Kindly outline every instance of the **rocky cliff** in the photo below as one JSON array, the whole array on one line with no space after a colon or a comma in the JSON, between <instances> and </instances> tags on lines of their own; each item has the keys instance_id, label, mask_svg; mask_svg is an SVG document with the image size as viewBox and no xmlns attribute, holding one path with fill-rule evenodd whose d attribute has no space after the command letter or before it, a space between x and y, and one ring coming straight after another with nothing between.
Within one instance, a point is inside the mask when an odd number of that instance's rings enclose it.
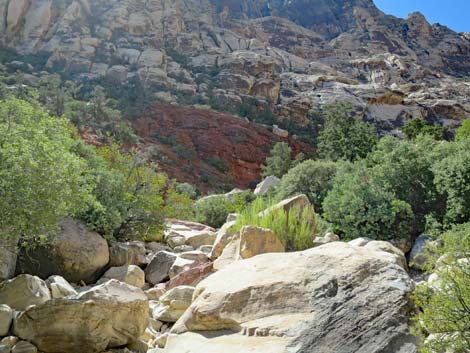
<instances>
[{"instance_id":1,"label":"rocky cliff","mask_svg":"<svg viewBox=\"0 0 470 353\"><path fill-rule=\"evenodd\" d=\"M468 34L455 32L439 24L430 25L420 13L414 13L404 20L386 15L368 0L96 0L0 0L0 43L24 54L33 54L44 59L46 70L62 72L78 82L88 82L105 78L118 86L136 78L161 101L178 105L205 104L215 109L234 114L250 111L251 118L269 111L281 123L292 122L300 129L309 122L311 111L338 101L351 101L359 116L376 124L383 133L400 133L398 128L411 119L418 118L449 126L459 125L462 119L470 116L470 38ZM29 72L37 76L40 70Z\"/></svg>"}]
</instances>

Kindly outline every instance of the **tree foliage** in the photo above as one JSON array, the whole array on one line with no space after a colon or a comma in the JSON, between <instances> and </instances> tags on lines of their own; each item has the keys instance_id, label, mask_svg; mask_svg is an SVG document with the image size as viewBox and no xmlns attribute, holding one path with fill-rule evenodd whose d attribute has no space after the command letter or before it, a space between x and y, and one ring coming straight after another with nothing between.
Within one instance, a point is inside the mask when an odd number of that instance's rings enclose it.
<instances>
[{"instance_id":1,"label":"tree foliage","mask_svg":"<svg viewBox=\"0 0 470 353\"><path fill-rule=\"evenodd\" d=\"M76 142L73 137L73 130L66 120L49 116L41 107L25 101L10 97L0 103L0 229L2 234L20 236L26 239L37 239L48 234L54 229L59 219L67 215L79 211L90 197L91 187L88 182L88 171L85 161L72 152Z\"/></svg>"},{"instance_id":2,"label":"tree foliage","mask_svg":"<svg viewBox=\"0 0 470 353\"><path fill-rule=\"evenodd\" d=\"M292 150L288 144L284 142L280 142L275 144L270 154L272 154L266 160L266 164L262 166L262 176L266 177L269 176L275 176L280 178L284 175L293 167L302 161L304 157L302 153L296 156L295 160L292 160Z\"/></svg>"},{"instance_id":3,"label":"tree foliage","mask_svg":"<svg viewBox=\"0 0 470 353\"><path fill-rule=\"evenodd\" d=\"M374 147L378 139L376 130L372 125L356 119L353 115L351 103L339 103L337 104L328 106L324 108L324 117L325 121L323 130L319 133L319 146L318 144L319 153L322 158L334 161L341 160L355 161L366 156Z\"/></svg>"},{"instance_id":4,"label":"tree foliage","mask_svg":"<svg viewBox=\"0 0 470 353\"><path fill-rule=\"evenodd\" d=\"M470 138L470 119L468 119L464 121L461 126L457 131L456 136L456 141L460 141L461 140Z\"/></svg>"}]
</instances>

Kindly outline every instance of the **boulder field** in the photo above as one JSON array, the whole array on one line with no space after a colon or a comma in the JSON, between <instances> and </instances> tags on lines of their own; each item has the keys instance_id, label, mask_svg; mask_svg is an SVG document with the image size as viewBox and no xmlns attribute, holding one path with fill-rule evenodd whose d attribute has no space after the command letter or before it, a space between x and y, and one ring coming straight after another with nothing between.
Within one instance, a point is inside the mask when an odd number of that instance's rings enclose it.
<instances>
[{"instance_id":1,"label":"boulder field","mask_svg":"<svg viewBox=\"0 0 470 353\"><path fill-rule=\"evenodd\" d=\"M315 248L299 252L287 252L282 243L271 230L246 225L236 232L233 220L217 230L201 224L179 220L169 220L160 242L114 242L104 247L108 262L98 266L94 252L103 250L98 246L84 245L67 247L58 245L62 239L68 244L79 244L83 233L88 240L96 238L96 233L85 231L82 224L68 218L59 236L51 246L46 271L42 267L42 250L30 253L30 263L38 262L38 269L0 281L0 353L49 353L213 353L358 353L417 353L418 342L410 332L410 318L414 309L410 297L415 285L408 272L408 264L403 252L390 243L359 238L349 243L339 241L336 235L329 233L315 241ZM77 264L89 261L88 266L73 272L73 266L50 267L72 257ZM276 207L287 207L294 202L303 202L303 195L279 203ZM10 261L11 257L9 252L2 260ZM91 281L90 274L97 276ZM19 258L17 266L23 265Z\"/></svg>"}]
</instances>

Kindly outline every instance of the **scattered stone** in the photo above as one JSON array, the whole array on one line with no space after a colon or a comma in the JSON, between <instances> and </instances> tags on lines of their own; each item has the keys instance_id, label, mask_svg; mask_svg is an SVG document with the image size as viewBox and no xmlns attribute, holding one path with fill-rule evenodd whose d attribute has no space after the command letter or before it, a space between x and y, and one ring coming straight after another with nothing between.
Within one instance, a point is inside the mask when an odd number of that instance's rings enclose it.
<instances>
[{"instance_id":1,"label":"scattered stone","mask_svg":"<svg viewBox=\"0 0 470 353\"><path fill-rule=\"evenodd\" d=\"M152 311L152 317L156 320L164 322L168 322L172 323L177 321L181 317L185 311L191 304L194 291L195 287L185 286L180 286L172 289L165 293L160 299L160 305L155 306Z\"/></svg>"},{"instance_id":2,"label":"scattered stone","mask_svg":"<svg viewBox=\"0 0 470 353\"><path fill-rule=\"evenodd\" d=\"M100 280L100 282L105 282L110 279L114 279L128 284L139 288L143 288L145 284L145 275L144 271L137 266L133 265L128 265L130 266L113 267L108 270L103 276Z\"/></svg>"},{"instance_id":3,"label":"scattered stone","mask_svg":"<svg viewBox=\"0 0 470 353\"><path fill-rule=\"evenodd\" d=\"M314 245L314 247L320 246L328 243L340 241L340 237L333 233L329 232L322 237L317 237L315 238L313 243Z\"/></svg>"},{"instance_id":4,"label":"scattered stone","mask_svg":"<svg viewBox=\"0 0 470 353\"><path fill-rule=\"evenodd\" d=\"M45 281L48 286L54 299L59 298L63 298L68 296L75 295L78 293L76 291L63 277L59 276L51 276Z\"/></svg>"},{"instance_id":5,"label":"scattered stone","mask_svg":"<svg viewBox=\"0 0 470 353\"><path fill-rule=\"evenodd\" d=\"M275 176L268 176L261 182L257 185L255 190L254 193L256 196L263 196L267 194L271 191L273 190L280 184L281 180Z\"/></svg>"},{"instance_id":6,"label":"scattered stone","mask_svg":"<svg viewBox=\"0 0 470 353\"><path fill-rule=\"evenodd\" d=\"M181 253L185 252L194 251L194 247L187 245L180 245L175 247L171 250L176 253Z\"/></svg>"},{"instance_id":7,"label":"scattered stone","mask_svg":"<svg viewBox=\"0 0 470 353\"><path fill-rule=\"evenodd\" d=\"M224 224L217 232L216 237L210 257L213 260L217 259L222 253L226 245L231 241L234 236L235 232L234 227L236 223L235 221L231 221Z\"/></svg>"},{"instance_id":8,"label":"scattered stone","mask_svg":"<svg viewBox=\"0 0 470 353\"><path fill-rule=\"evenodd\" d=\"M208 255L212 252L213 248L213 245L204 245L200 247L199 246L198 251L199 251L203 253L208 256L210 256Z\"/></svg>"},{"instance_id":9,"label":"scattered stone","mask_svg":"<svg viewBox=\"0 0 470 353\"><path fill-rule=\"evenodd\" d=\"M6 281L0 284L0 303L6 304L11 308L17 310L25 310L28 306L41 304L51 299L51 296L48 288L45 282L36 276L26 275L21 275L17 277Z\"/></svg>"},{"instance_id":10,"label":"scattered stone","mask_svg":"<svg viewBox=\"0 0 470 353\"><path fill-rule=\"evenodd\" d=\"M26 341L20 341L12 348L11 352L14 353L37 353L38 351L36 347L30 343Z\"/></svg>"},{"instance_id":11,"label":"scattered stone","mask_svg":"<svg viewBox=\"0 0 470 353\"><path fill-rule=\"evenodd\" d=\"M122 266L131 265L141 266L147 264L146 255L146 248L144 243L135 241L135 242L118 243L114 243L109 247L110 256L109 267L118 267Z\"/></svg>"},{"instance_id":12,"label":"scattered stone","mask_svg":"<svg viewBox=\"0 0 470 353\"><path fill-rule=\"evenodd\" d=\"M171 268L175 262L177 258L175 254L165 251L161 251L156 253L145 270L145 277L148 283L155 285L161 282L170 278L169 274Z\"/></svg>"},{"instance_id":13,"label":"scattered stone","mask_svg":"<svg viewBox=\"0 0 470 353\"><path fill-rule=\"evenodd\" d=\"M203 245L212 245L216 236L215 229L198 223L186 221L172 220L167 225L167 230L165 233L165 239L170 247L174 248L181 245L188 245L197 248Z\"/></svg>"},{"instance_id":14,"label":"scattered stone","mask_svg":"<svg viewBox=\"0 0 470 353\"><path fill-rule=\"evenodd\" d=\"M180 286L195 286L201 281L213 272L213 265L212 261L207 263L204 263L196 266L188 270L182 272L172 278L167 282L165 288L168 290Z\"/></svg>"},{"instance_id":15,"label":"scattered stone","mask_svg":"<svg viewBox=\"0 0 470 353\"><path fill-rule=\"evenodd\" d=\"M19 338L15 336L7 336L9 337L5 337L0 341L0 345L3 345L9 347L9 348L13 348L15 344L19 341Z\"/></svg>"},{"instance_id":16,"label":"scattered stone","mask_svg":"<svg viewBox=\"0 0 470 353\"><path fill-rule=\"evenodd\" d=\"M13 318L13 311L9 306L4 304L0 304L0 337L3 337L8 335Z\"/></svg>"}]
</instances>

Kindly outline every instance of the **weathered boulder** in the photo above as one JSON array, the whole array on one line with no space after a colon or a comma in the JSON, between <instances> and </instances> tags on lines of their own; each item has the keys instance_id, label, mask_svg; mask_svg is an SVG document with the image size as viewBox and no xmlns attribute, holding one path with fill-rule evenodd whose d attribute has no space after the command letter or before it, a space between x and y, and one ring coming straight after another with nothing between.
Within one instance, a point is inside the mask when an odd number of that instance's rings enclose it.
<instances>
[{"instance_id":1,"label":"weathered boulder","mask_svg":"<svg viewBox=\"0 0 470 353\"><path fill-rule=\"evenodd\" d=\"M38 305L48 301L51 297L49 290L45 282L36 276L26 275L22 275L6 281L0 284L0 303L8 305L11 308L17 310L24 310L31 305Z\"/></svg>"},{"instance_id":2,"label":"weathered boulder","mask_svg":"<svg viewBox=\"0 0 470 353\"><path fill-rule=\"evenodd\" d=\"M6 335L8 334L13 318L13 311L9 306L4 304L0 304L0 337L8 336Z\"/></svg>"},{"instance_id":3,"label":"weathered boulder","mask_svg":"<svg viewBox=\"0 0 470 353\"><path fill-rule=\"evenodd\" d=\"M14 353L37 353L38 351L36 347L30 343L26 341L20 341L12 348L11 352Z\"/></svg>"},{"instance_id":4,"label":"weathered boulder","mask_svg":"<svg viewBox=\"0 0 470 353\"><path fill-rule=\"evenodd\" d=\"M0 345L6 346L10 348L13 348L16 343L18 343L19 339L18 337L14 336L7 336L9 337L5 337L0 341Z\"/></svg>"},{"instance_id":5,"label":"weathered boulder","mask_svg":"<svg viewBox=\"0 0 470 353\"><path fill-rule=\"evenodd\" d=\"M226 245L231 241L233 237L235 232L234 227L237 221L231 221L225 223L217 232L216 237L211 254L210 253L210 258L214 260L218 258L222 253Z\"/></svg>"},{"instance_id":6,"label":"weathered boulder","mask_svg":"<svg viewBox=\"0 0 470 353\"><path fill-rule=\"evenodd\" d=\"M390 352L413 353L417 351L415 339L409 332L408 321L412 307L409 296L413 289L413 283L404 269L396 263L393 257L384 256L386 252L335 242L302 252L278 254L265 254L233 263L199 283L193 297L194 301L171 330L184 335L169 339L164 352L176 352L184 346L187 353L228 352L237 352L229 342L234 342L239 351L243 351L241 344L250 346L251 352L306 352L313 353ZM187 332L218 331L206 338ZM246 335L230 334L223 330L234 330Z\"/></svg>"},{"instance_id":7,"label":"weathered boulder","mask_svg":"<svg viewBox=\"0 0 470 353\"><path fill-rule=\"evenodd\" d=\"M144 271L137 266L133 265L128 266L112 267L106 272L100 280L100 282L105 282L111 279L114 279L139 288L143 288L145 284L145 275Z\"/></svg>"},{"instance_id":8,"label":"weathered boulder","mask_svg":"<svg viewBox=\"0 0 470 353\"><path fill-rule=\"evenodd\" d=\"M294 208L298 208L302 209L307 206L311 205L311 204L307 196L303 194L298 195L281 201L275 205L263 211L262 211L260 215L264 215L279 209L283 209L286 212Z\"/></svg>"},{"instance_id":9,"label":"weathered boulder","mask_svg":"<svg viewBox=\"0 0 470 353\"><path fill-rule=\"evenodd\" d=\"M178 286L195 286L202 281L202 280L213 272L213 262L206 262L208 263L203 263L182 272L170 279L170 281L165 284L165 289L171 289Z\"/></svg>"},{"instance_id":10,"label":"weathered boulder","mask_svg":"<svg viewBox=\"0 0 470 353\"><path fill-rule=\"evenodd\" d=\"M285 252L285 248L279 238L271 230L253 226L244 226L240 232L240 254L241 258L246 259L253 257L260 254L269 253Z\"/></svg>"},{"instance_id":11,"label":"weathered boulder","mask_svg":"<svg viewBox=\"0 0 470 353\"><path fill-rule=\"evenodd\" d=\"M145 277L148 283L155 285L165 280L169 279L170 270L177 258L175 254L165 251L161 251L156 253L145 270Z\"/></svg>"},{"instance_id":12,"label":"weathered boulder","mask_svg":"<svg viewBox=\"0 0 470 353\"><path fill-rule=\"evenodd\" d=\"M263 181L258 184L257 185L255 190L254 193L256 196L263 196L265 195L278 186L281 181L280 179L275 176L267 176Z\"/></svg>"},{"instance_id":13,"label":"weathered boulder","mask_svg":"<svg viewBox=\"0 0 470 353\"><path fill-rule=\"evenodd\" d=\"M52 275L60 275L70 282L75 283L82 281L89 283L93 283L98 279L109 260L109 252L107 242L98 233L87 230L85 225L69 218L61 221L61 229L50 245L46 247L39 247L32 251L22 251L18 260L18 273L27 273L35 275L45 279Z\"/></svg>"},{"instance_id":14,"label":"weathered boulder","mask_svg":"<svg viewBox=\"0 0 470 353\"><path fill-rule=\"evenodd\" d=\"M141 242L133 241L135 242L127 242L123 243L119 242L113 243L109 248L110 255L109 266L112 267L118 267L128 265L134 265L139 266L143 265L147 263L146 256L146 251L145 244Z\"/></svg>"},{"instance_id":15,"label":"weathered boulder","mask_svg":"<svg viewBox=\"0 0 470 353\"><path fill-rule=\"evenodd\" d=\"M156 320L164 322L175 322L182 316L186 309L190 306L195 288L188 286L180 286L174 288L170 290L160 297L160 305L156 305L152 311L152 317Z\"/></svg>"},{"instance_id":16,"label":"weathered boulder","mask_svg":"<svg viewBox=\"0 0 470 353\"><path fill-rule=\"evenodd\" d=\"M188 245L197 248L203 245L212 245L215 239L216 234L214 229L205 225L193 222L176 220L171 220L167 225L167 230L165 233L165 239L169 245L173 248L180 245Z\"/></svg>"},{"instance_id":17,"label":"weathered boulder","mask_svg":"<svg viewBox=\"0 0 470 353\"><path fill-rule=\"evenodd\" d=\"M0 281L7 279L9 279L13 277L15 273L16 264L18 252L18 246L17 248L18 239L11 237L7 238L0 238Z\"/></svg>"},{"instance_id":18,"label":"weathered boulder","mask_svg":"<svg viewBox=\"0 0 470 353\"><path fill-rule=\"evenodd\" d=\"M43 304L28 308L15 319L14 326L14 333L22 339L31 342L41 351L47 353L81 353L85 352L94 353L102 352L108 348L120 347L131 343L143 334L148 324L149 310L148 299L140 289L115 280L111 280L106 283L95 287L72 298L54 299Z\"/></svg>"},{"instance_id":19,"label":"weathered boulder","mask_svg":"<svg viewBox=\"0 0 470 353\"><path fill-rule=\"evenodd\" d=\"M76 290L62 277L60 276L52 276L47 279L46 283L48 286L51 292L52 298L56 299L57 298L61 298L77 294Z\"/></svg>"}]
</instances>

